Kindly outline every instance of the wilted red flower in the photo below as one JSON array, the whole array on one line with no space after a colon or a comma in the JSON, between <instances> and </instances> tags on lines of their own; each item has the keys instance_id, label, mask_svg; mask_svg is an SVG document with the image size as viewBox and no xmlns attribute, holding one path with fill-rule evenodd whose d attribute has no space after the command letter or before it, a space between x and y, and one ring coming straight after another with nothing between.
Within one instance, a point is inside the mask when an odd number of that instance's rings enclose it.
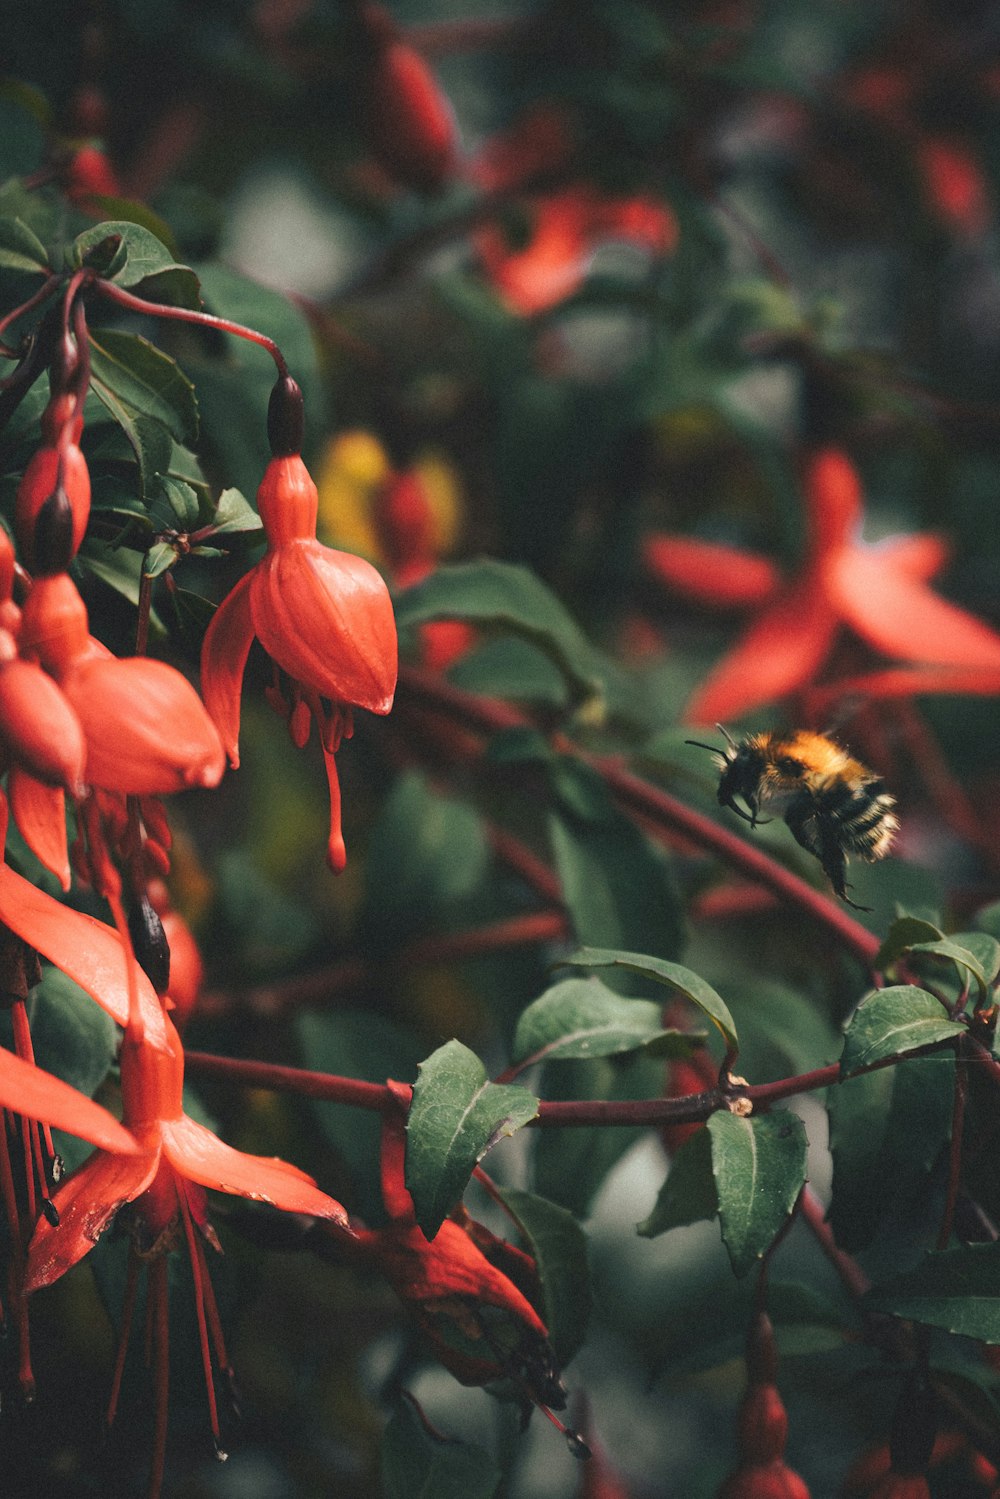
<instances>
[{"instance_id":1,"label":"wilted red flower","mask_svg":"<svg viewBox=\"0 0 1000 1499\"><path fill-rule=\"evenodd\" d=\"M207 630L201 655L204 699L234 767L239 764L238 743L242 678L252 639L258 638L275 665L275 684L268 700L289 718L290 733L298 746L305 744L313 717L318 724L330 785L331 815L328 861L335 872L344 868L346 856L340 822L340 796L334 756L342 738L352 734L352 710L357 706L382 715L391 709L397 676L397 637L390 596L380 573L362 558L323 546L316 538L317 490L299 454L271 458L258 493L258 505L268 542L268 552L221 602ZM291 681L291 704L285 701L276 678L280 669Z\"/></svg>"},{"instance_id":2,"label":"wilted red flower","mask_svg":"<svg viewBox=\"0 0 1000 1499\"><path fill-rule=\"evenodd\" d=\"M166 1048L150 1046L137 1012L125 1030L120 1057L123 1124L138 1148L127 1157L100 1150L66 1180L54 1197L57 1220L39 1222L28 1249L24 1286L30 1293L52 1283L86 1255L116 1215L127 1226L133 1240L120 1343L108 1415L109 1424L115 1413L141 1262L149 1265L157 1416L150 1496L159 1494L165 1448L168 1383L168 1337L166 1253L185 1242L190 1257L211 1427L217 1445L220 1437L211 1354L225 1371L229 1366L202 1241L220 1247L208 1222L205 1187L316 1217L347 1232L347 1217L341 1205L318 1189L310 1176L284 1161L245 1154L230 1147L183 1112L183 1049L175 1027L165 1018Z\"/></svg>"},{"instance_id":3,"label":"wilted red flower","mask_svg":"<svg viewBox=\"0 0 1000 1499\"><path fill-rule=\"evenodd\" d=\"M982 673L993 681L1000 667L1000 635L965 611L936 595L926 583L944 562L947 550L939 537L928 535L903 536L872 545L858 539L863 507L860 481L850 458L838 448L824 448L812 454L807 462L804 483L810 529L807 553L800 570L777 591L688 704L684 719L699 723L725 720L809 686L829 654L839 630L846 625L879 654L900 660ZM686 555L691 565L684 587L689 596L714 597L713 548L706 542ZM732 567L732 548L723 549L723 579L729 578Z\"/></svg>"},{"instance_id":4,"label":"wilted red flower","mask_svg":"<svg viewBox=\"0 0 1000 1499\"><path fill-rule=\"evenodd\" d=\"M436 1357L462 1384L479 1385L510 1378L561 1429L565 1429L548 1408L564 1409L566 1399L544 1322L518 1286L493 1260L507 1263L523 1280L534 1277L534 1261L459 1213L445 1220L432 1240L428 1240L416 1222L412 1200L404 1181L405 1117L401 1110L383 1118L382 1149L382 1191L390 1222L384 1229L357 1231L358 1245L391 1284L407 1310L433 1346Z\"/></svg>"}]
</instances>

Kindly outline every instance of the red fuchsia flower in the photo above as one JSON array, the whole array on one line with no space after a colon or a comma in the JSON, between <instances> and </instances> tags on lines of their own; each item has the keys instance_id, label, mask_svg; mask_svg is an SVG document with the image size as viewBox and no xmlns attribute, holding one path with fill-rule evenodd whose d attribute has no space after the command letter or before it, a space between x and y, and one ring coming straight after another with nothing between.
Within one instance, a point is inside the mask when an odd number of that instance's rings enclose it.
<instances>
[{"instance_id":1,"label":"red fuchsia flower","mask_svg":"<svg viewBox=\"0 0 1000 1499\"><path fill-rule=\"evenodd\" d=\"M414 1321L430 1342L439 1361L464 1385L481 1385L512 1378L523 1392L560 1430L567 1431L548 1408L564 1409L567 1399L549 1342L547 1327L513 1277L537 1290L537 1274L531 1257L503 1242L466 1216L461 1208L443 1223L433 1239L428 1240L416 1221L412 1199L404 1181L405 1117L402 1107L411 1090L394 1083L401 1108L382 1119L382 1191L390 1223L379 1230L357 1230L358 1247L388 1280ZM580 1440L567 1432L572 1443Z\"/></svg>"},{"instance_id":2,"label":"red fuchsia flower","mask_svg":"<svg viewBox=\"0 0 1000 1499\"><path fill-rule=\"evenodd\" d=\"M747 1387L739 1414L737 1431L740 1459L738 1467L725 1481L719 1491L718 1499L810 1499L809 1487L784 1461L788 1424L785 1407L776 1385L777 1356L771 1323L766 1313L760 1309L755 1315L748 1333L746 1358L747 1366Z\"/></svg>"},{"instance_id":3,"label":"red fuchsia flower","mask_svg":"<svg viewBox=\"0 0 1000 1499\"><path fill-rule=\"evenodd\" d=\"M323 546L316 538L317 490L298 452L271 458L258 492L258 506L269 550L221 603L206 632L202 656L202 683L206 706L221 735L232 765L237 767L241 685L248 652L255 636L273 661L276 679L268 700L289 719L291 737L300 748L308 738L312 718L317 722L328 774L332 810L327 860L336 873L347 863L340 816L340 794L334 756L342 738L352 735L354 707L385 715L392 706L397 674L396 628L388 588L378 571L362 558ZM291 702L287 702L278 683L279 671L289 678Z\"/></svg>"},{"instance_id":4,"label":"red fuchsia flower","mask_svg":"<svg viewBox=\"0 0 1000 1499\"><path fill-rule=\"evenodd\" d=\"M572 143L562 118L552 110L534 112L487 146L474 167L474 175L486 192L508 194L524 189L523 205L530 223L526 244L515 249L501 224L489 223L476 232L475 243L487 272L502 297L514 311L528 316L539 313L568 297L582 284L595 251L604 243L626 242L659 257L675 250L679 232L676 219L666 204L645 195L606 195L592 183L576 179L540 190L537 183L548 175L566 175L572 159Z\"/></svg>"},{"instance_id":5,"label":"red fuchsia flower","mask_svg":"<svg viewBox=\"0 0 1000 1499\"><path fill-rule=\"evenodd\" d=\"M877 544L866 544L858 536L864 509L859 477L849 457L836 447L814 451L806 464L804 486L810 530L807 552L799 573L777 587L754 620L686 707L685 720L694 723L722 721L810 686L831 651L839 632L846 627L883 657L956 671L956 682L976 672L989 691L1000 673L1000 635L965 611L939 597L926 584L947 558L941 538L925 534L892 538ZM704 543L680 551L672 571L690 598L716 600L714 563L722 567L722 602L731 602L730 582L735 566L734 550ZM759 558L751 557L760 588L767 579ZM663 577L667 538L660 538L657 552Z\"/></svg>"},{"instance_id":6,"label":"red fuchsia flower","mask_svg":"<svg viewBox=\"0 0 1000 1499\"><path fill-rule=\"evenodd\" d=\"M53 1198L58 1220L39 1222L28 1249L24 1283L29 1293L51 1284L85 1256L116 1217L132 1238L121 1335L108 1412L109 1425L115 1416L137 1289L140 1263L148 1264L156 1412L150 1499L160 1494L165 1453L169 1358L166 1253L185 1244L190 1258L211 1428L218 1449L220 1432L213 1371L213 1355L223 1373L230 1369L203 1244L220 1247L207 1218L206 1187L324 1220L338 1232L349 1233L345 1209L317 1187L307 1174L279 1159L254 1156L232 1149L183 1112L184 1050L170 1019L165 1019L167 1046L162 1050L149 1046L138 1012L134 1010L120 1049L123 1124L138 1148L128 1157L100 1150L66 1180Z\"/></svg>"},{"instance_id":7,"label":"red fuchsia flower","mask_svg":"<svg viewBox=\"0 0 1000 1499\"><path fill-rule=\"evenodd\" d=\"M196 787L215 786L223 774L225 758L219 736L193 686L170 664L145 658L116 658L89 634L87 612L73 581L64 571L36 578L23 610L19 643L21 655L39 663L55 680L80 723L87 751L83 778L91 788L116 795L144 797ZM68 889L70 879L62 788L43 785L39 778L20 771L12 784L12 808L25 841ZM99 832L99 818L90 815L87 829L93 836ZM98 810L89 797L89 814Z\"/></svg>"},{"instance_id":8,"label":"red fuchsia flower","mask_svg":"<svg viewBox=\"0 0 1000 1499\"><path fill-rule=\"evenodd\" d=\"M424 58L403 39L388 12L381 5L365 5L360 12L368 54L359 84L364 96L366 134L377 161L402 185L427 193L439 190L453 172L456 164L457 134L454 116L449 102Z\"/></svg>"}]
</instances>

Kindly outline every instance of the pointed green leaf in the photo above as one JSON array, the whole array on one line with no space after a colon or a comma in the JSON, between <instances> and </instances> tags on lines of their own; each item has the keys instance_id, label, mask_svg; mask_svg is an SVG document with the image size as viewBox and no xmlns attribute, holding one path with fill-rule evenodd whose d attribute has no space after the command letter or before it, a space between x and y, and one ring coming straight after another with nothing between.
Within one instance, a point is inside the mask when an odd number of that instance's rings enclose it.
<instances>
[{"instance_id":1,"label":"pointed green leaf","mask_svg":"<svg viewBox=\"0 0 1000 1499\"><path fill-rule=\"evenodd\" d=\"M141 336L108 329L100 329L90 334L92 382L99 396L105 390L135 414L157 421L179 442L194 442L198 431L198 411L193 386L174 361Z\"/></svg>"},{"instance_id":2,"label":"pointed green leaf","mask_svg":"<svg viewBox=\"0 0 1000 1499\"><path fill-rule=\"evenodd\" d=\"M518 635L532 643L546 654L563 675L576 703L600 703L601 685L597 654L561 602L533 573L522 567L485 558L471 562L442 567L423 582L401 594L396 602L397 621L401 628L439 619L462 619L489 633Z\"/></svg>"},{"instance_id":3,"label":"pointed green leaf","mask_svg":"<svg viewBox=\"0 0 1000 1499\"><path fill-rule=\"evenodd\" d=\"M914 1269L879 1284L865 1297L865 1304L875 1311L909 1319L992 1344L1000 1344L1000 1242L964 1246L930 1254Z\"/></svg>"},{"instance_id":4,"label":"pointed green leaf","mask_svg":"<svg viewBox=\"0 0 1000 1499\"><path fill-rule=\"evenodd\" d=\"M905 915L894 920L889 928L887 935L875 959L874 966L882 971L908 950L913 943L939 940L945 935L934 924L921 918Z\"/></svg>"},{"instance_id":5,"label":"pointed green leaf","mask_svg":"<svg viewBox=\"0 0 1000 1499\"><path fill-rule=\"evenodd\" d=\"M158 542L145 555L143 561L143 571L146 577L154 578L169 570L178 560L176 550L168 542Z\"/></svg>"},{"instance_id":6,"label":"pointed green leaf","mask_svg":"<svg viewBox=\"0 0 1000 1499\"><path fill-rule=\"evenodd\" d=\"M226 488L220 495L214 516L211 522L213 535L254 532L262 529L262 523L257 512L249 503L238 488Z\"/></svg>"},{"instance_id":7,"label":"pointed green leaf","mask_svg":"<svg viewBox=\"0 0 1000 1499\"><path fill-rule=\"evenodd\" d=\"M120 426L133 450L138 464L140 489L143 497L151 490L158 474L165 471L170 462L172 444L169 432L156 420L145 415L138 414L109 387L99 380L93 378L91 388Z\"/></svg>"},{"instance_id":8,"label":"pointed green leaf","mask_svg":"<svg viewBox=\"0 0 1000 1499\"><path fill-rule=\"evenodd\" d=\"M662 1028L662 1007L654 1002L622 997L595 977L566 979L556 984L521 1013L513 1041L512 1060L522 1063L527 1057L549 1061L609 1056L644 1049L656 1055L673 1057L689 1055L704 1039L704 1034Z\"/></svg>"},{"instance_id":9,"label":"pointed green leaf","mask_svg":"<svg viewBox=\"0 0 1000 1499\"><path fill-rule=\"evenodd\" d=\"M534 1193L512 1188L500 1189L499 1195L522 1231L536 1265L542 1289L543 1316L559 1365L564 1368L583 1344L589 1318L591 1299L586 1235L574 1214Z\"/></svg>"},{"instance_id":10,"label":"pointed green leaf","mask_svg":"<svg viewBox=\"0 0 1000 1499\"><path fill-rule=\"evenodd\" d=\"M431 1433L411 1403L407 1401L400 1403L386 1427L382 1439L382 1485L386 1499L492 1499L502 1476L491 1458L482 1448Z\"/></svg>"},{"instance_id":11,"label":"pointed green leaf","mask_svg":"<svg viewBox=\"0 0 1000 1499\"><path fill-rule=\"evenodd\" d=\"M136 287L147 278L166 272L185 271L193 279L193 273L186 267L178 266L172 252L159 236L148 227L132 221L107 219L78 235L70 250L71 263L77 268L85 264L94 264L94 254L114 238L118 242L109 279L126 288ZM163 224L163 232L169 236L169 229ZM103 274L109 275L109 268L103 268Z\"/></svg>"},{"instance_id":12,"label":"pointed green leaf","mask_svg":"<svg viewBox=\"0 0 1000 1499\"><path fill-rule=\"evenodd\" d=\"M30 227L20 218L0 218L0 268L25 272L46 273L50 269L46 248Z\"/></svg>"},{"instance_id":13,"label":"pointed green leaf","mask_svg":"<svg viewBox=\"0 0 1000 1499\"><path fill-rule=\"evenodd\" d=\"M848 1024L840 1063L841 1077L845 1078L860 1068L937 1043L943 1043L964 1033L966 1027L949 1019L943 1005L927 991L911 985L899 985L875 991L862 1000Z\"/></svg>"},{"instance_id":14,"label":"pointed green leaf","mask_svg":"<svg viewBox=\"0 0 1000 1499\"><path fill-rule=\"evenodd\" d=\"M736 1276L744 1276L761 1259L791 1214L806 1178L807 1141L802 1121L787 1109L744 1118L720 1109L709 1118L706 1132L711 1136L712 1158L722 1235Z\"/></svg>"},{"instance_id":15,"label":"pointed green leaf","mask_svg":"<svg viewBox=\"0 0 1000 1499\"><path fill-rule=\"evenodd\" d=\"M511 1135L538 1114L538 1099L520 1086L491 1084L479 1058L458 1040L451 1040L420 1065L407 1127L406 1183L412 1195L418 1222L428 1237L433 1237L445 1217L462 1195L474 1166L499 1139Z\"/></svg>"},{"instance_id":16,"label":"pointed green leaf","mask_svg":"<svg viewBox=\"0 0 1000 1499\"><path fill-rule=\"evenodd\" d=\"M656 1203L650 1215L636 1227L642 1237L652 1238L671 1229L715 1217L718 1212L718 1197L713 1170L712 1139L706 1127L692 1134L673 1158L668 1175L662 1186Z\"/></svg>"},{"instance_id":17,"label":"pointed green leaf","mask_svg":"<svg viewBox=\"0 0 1000 1499\"><path fill-rule=\"evenodd\" d=\"M914 954L927 954L948 959L961 971L967 972L978 987L981 1002L987 996L988 981L979 960L972 951L952 938L940 938L940 939L912 944L909 950Z\"/></svg>"},{"instance_id":18,"label":"pointed green leaf","mask_svg":"<svg viewBox=\"0 0 1000 1499\"><path fill-rule=\"evenodd\" d=\"M560 964L581 967L620 967L643 975L683 995L709 1018L721 1032L729 1049L735 1052L739 1044L733 1020L726 1004L710 985L690 970L678 964L642 954L606 949L584 947L570 957L560 960Z\"/></svg>"}]
</instances>

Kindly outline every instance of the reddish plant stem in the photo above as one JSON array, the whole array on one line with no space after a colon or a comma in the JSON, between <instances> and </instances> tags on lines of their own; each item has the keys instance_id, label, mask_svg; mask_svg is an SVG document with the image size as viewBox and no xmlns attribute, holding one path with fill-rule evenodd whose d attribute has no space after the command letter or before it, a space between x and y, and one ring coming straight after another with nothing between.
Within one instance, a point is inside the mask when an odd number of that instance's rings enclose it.
<instances>
[{"instance_id":1,"label":"reddish plant stem","mask_svg":"<svg viewBox=\"0 0 1000 1499\"><path fill-rule=\"evenodd\" d=\"M286 377L289 373L284 357L275 341L258 331L214 315L185 308L151 302L136 296L111 282L97 278L92 283L93 290L119 306L154 317L207 327L231 334L258 345L266 350L273 360L281 377Z\"/></svg>"},{"instance_id":2,"label":"reddish plant stem","mask_svg":"<svg viewBox=\"0 0 1000 1499\"><path fill-rule=\"evenodd\" d=\"M554 872L524 842L497 825L489 824L487 830L489 841L499 858L548 904L561 905L563 901L563 894L560 882Z\"/></svg>"},{"instance_id":3,"label":"reddish plant stem","mask_svg":"<svg viewBox=\"0 0 1000 1499\"><path fill-rule=\"evenodd\" d=\"M965 1050L960 1041L955 1049L954 1088L947 1193L936 1245L938 1252L947 1248L951 1235L960 1182L965 1108L967 1093L967 1070L963 1064Z\"/></svg>"},{"instance_id":4,"label":"reddish plant stem","mask_svg":"<svg viewBox=\"0 0 1000 1499\"><path fill-rule=\"evenodd\" d=\"M531 1123L539 1127L607 1125L655 1126L666 1123L702 1122L728 1102L729 1097L750 1099L757 1113L777 1100L840 1083L840 1066L834 1065L765 1085L737 1084L726 1091L714 1089L673 1099L540 1101L538 1116ZM397 1107L396 1094L386 1085L259 1061L244 1060L195 1051L185 1053L188 1073L249 1086L297 1093L304 1096L344 1103L379 1113ZM892 1066L911 1057L923 1056L952 1043L948 1040L899 1057L885 1058L850 1075L854 1076Z\"/></svg>"},{"instance_id":5,"label":"reddish plant stem","mask_svg":"<svg viewBox=\"0 0 1000 1499\"><path fill-rule=\"evenodd\" d=\"M39 289L28 300L0 318L0 333L4 332L9 325L17 319L33 310L49 297L59 283L60 279L57 275L50 275ZM20 357L17 351L9 350L4 348L0 350L6 357L15 358Z\"/></svg>"},{"instance_id":6,"label":"reddish plant stem","mask_svg":"<svg viewBox=\"0 0 1000 1499\"><path fill-rule=\"evenodd\" d=\"M573 747L578 758L598 771L621 806L645 819L662 836L680 834L779 896L785 904L797 908L831 933L843 946L870 968L880 946L879 940L824 893L818 891L760 849L627 770L618 759L592 755ZM417 667L404 667L400 673L400 688L406 693L488 736L531 723L517 710L497 700L476 697Z\"/></svg>"}]
</instances>

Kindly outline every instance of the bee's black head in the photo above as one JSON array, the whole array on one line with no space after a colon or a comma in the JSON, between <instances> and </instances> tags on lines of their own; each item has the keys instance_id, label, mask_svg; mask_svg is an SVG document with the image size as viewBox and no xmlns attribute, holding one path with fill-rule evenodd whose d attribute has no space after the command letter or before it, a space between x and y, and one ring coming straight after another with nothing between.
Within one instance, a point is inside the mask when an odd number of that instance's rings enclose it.
<instances>
[{"instance_id":1,"label":"bee's black head","mask_svg":"<svg viewBox=\"0 0 1000 1499\"><path fill-rule=\"evenodd\" d=\"M697 747L708 749L715 755L721 772L717 795L719 803L753 826L757 824L760 808L759 793L767 762L761 750L749 742L738 743L720 723L718 727L727 742L724 747L711 746L697 741L685 741ZM735 802L738 796L749 809L749 815Z\"/></svg>"}]
</instances>

